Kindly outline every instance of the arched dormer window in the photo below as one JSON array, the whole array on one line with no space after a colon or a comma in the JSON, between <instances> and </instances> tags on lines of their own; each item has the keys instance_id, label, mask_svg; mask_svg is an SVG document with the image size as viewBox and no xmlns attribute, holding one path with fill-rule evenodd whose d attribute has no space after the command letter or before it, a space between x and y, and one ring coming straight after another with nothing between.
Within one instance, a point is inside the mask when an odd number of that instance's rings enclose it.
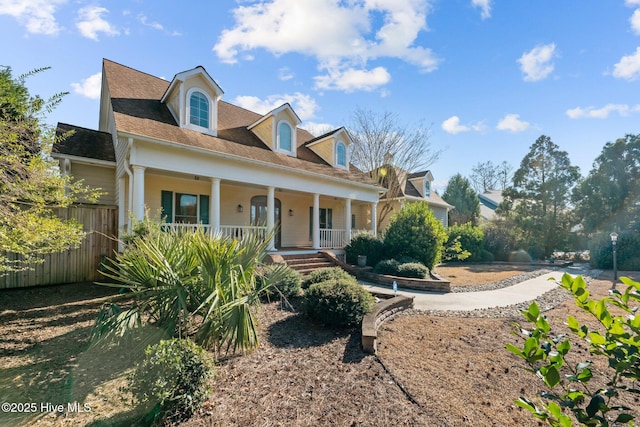
<instances>
[{"instance_id":1,"label":"arched dormer window","mask_svg":"<svg viewBox=\"0 0 640 427\"><path fill-rule=\"evenodd\" d=\"M424 183L424 195L425 197L429 197L430 195L430 182L425 176Z\"/></svg>"},{"instance_id":2,"label":"arched dormer window","mask_svg":"<svg viewBox=\"0 0 640 427\"><path fill-rule=\"evenodd\" d=\"M189 99L189 123L209 130L210 107L208 98L203 93L198 91L191 92Z\"/></svg>"},{"instance_id":3,"label":"arched dormer window","mask_svg":"<svg viewBox=\"0 0 640 427\"><path fill-rule=\"evenodd\" d=\"M293 140L292 129L290 125L285 121L281 121L277 127L277 135L278 149L285 152L289 153L293 153Z\"/></svg>"},{"instance_id":4,"label":"arched dormer window","mask_svg":"<svg viewBox=\"0 0 640 427\"><path fill-rule=\"evenodd\" d=\"M346 168L347 166L347 150L346 146L343 141L338 141L336 145L336 165L342 167Z\"/></svg>"}]
</instances>

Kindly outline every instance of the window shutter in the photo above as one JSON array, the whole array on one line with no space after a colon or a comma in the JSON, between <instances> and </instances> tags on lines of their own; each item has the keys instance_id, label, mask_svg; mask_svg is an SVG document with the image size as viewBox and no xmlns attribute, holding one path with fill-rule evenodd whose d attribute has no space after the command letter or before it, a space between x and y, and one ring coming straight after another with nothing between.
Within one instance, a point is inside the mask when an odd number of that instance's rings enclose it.
<instances>
[{"instance_id":1,"label":"window shutter","mask_svg":"<svg viewBox=\"0 0 640 427\"><path fill-rule=\"evenodd\" d=\"M173 223L173 192L169 191L164 191L164 189L161 193L161 198L162 216L163 220L167 223Z\"/></svg>"},{"instance_id":2,"label":"window shutter","mask_svg":"<svg viewBox=\"0 0 640 427\"><path fill-rule=\"evenodd\" d=\"M200 199L199 201L200 205L199 208L200 222L203 224L209 224L209 196L207 195L200 195Z\"/></svg>"},{"instance_id":3,"label":"window shutter","mask_svg":"<svg viewBox=\"0 0 640 427\"><path fill-rule=\"evenodd\" d=\"M328 208L327 211L327 227L328 229L332 229L332 208Z\"/></svg>"}]
</instances>

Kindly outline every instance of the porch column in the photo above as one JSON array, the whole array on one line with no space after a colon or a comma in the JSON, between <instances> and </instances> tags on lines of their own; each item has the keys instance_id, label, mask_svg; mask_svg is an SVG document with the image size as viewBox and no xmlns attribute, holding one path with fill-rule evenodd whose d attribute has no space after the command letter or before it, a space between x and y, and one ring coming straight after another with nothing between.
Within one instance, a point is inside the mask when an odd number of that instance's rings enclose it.
<instances>
[{"instance_id":1,"label":"porch column","mask_svg":"<svg viewBox=\"0 0 640 427\"><path fill-rule=\"evenodd\" d=\"M372 202L371 205L371 231L373 235L373 236L377 236L377 208L378 202Z\"/></svg>"},{"instance_id":2,"label":"porch column","mask_svg":"<svg viewBox=\"0 0 640 427\"><path fill-rule=\"evenodd\" d=\"M212 178L211 186L210 209L210 229L212 233L220 231L220 184L221 180L218 178Z\"/></svg>"},{"instance_id":3,"label":"porch column","mask_svg":"<svg viewBox=\"0 0 640 427\"><path fill-rule=\"evenodd\" d=\"M144 191L145 167L134 165L136 166L132 166L133 172L134 183L133 194L133 211L134 217L138 220L144 219L144 205L145 207L144 198Z\"/></svg>"},{"instance_id":4,"label":"porch column","mask_svg":"<svg viewBox=\"0 0 640 427\"><path fill-rule=\"evenodd\" d=\"M320 217L319 202L319 194L315 192L313 200L313 216L312 225L313 223L312 232L312 249L320 249L320 232L319 221Z\"/></svg>"},{"instance_id":5,"label":"porch column","mask_svg":"<svg viewBox=\"0 0 640 427\"><path fill-rule=\"evenodd\" d=\"M345 202L345 224L346 234L345 238L346 242L343 243L346 244L351 240L351 225L352 227L351 219L352 215L351 208L351 199L346 199Z\"/></svg>"},{"instance_id":6,"label":"porch column","mask_svg":"<svg viewBox=\"0 0 640 427\"><path fill-rule=\"evenodd\" d=\"M275 187L269 185L268 189L267 200L267 228L271 235L268 245L269 250L275 250L275 232L274 228L275 222Z\"/></svg>"},{"instance_id":7,"label":"porch column","mask_svg":"<svg viewBox=\"0 0 640 427\"><path fill-rule=\"evenodd\" d=\"M122 251L123 249L122 235L127 231L126 215L125 202L125 182L124 175L118 179L118 245L118 251Z\"/></svg>"}]
</instances>

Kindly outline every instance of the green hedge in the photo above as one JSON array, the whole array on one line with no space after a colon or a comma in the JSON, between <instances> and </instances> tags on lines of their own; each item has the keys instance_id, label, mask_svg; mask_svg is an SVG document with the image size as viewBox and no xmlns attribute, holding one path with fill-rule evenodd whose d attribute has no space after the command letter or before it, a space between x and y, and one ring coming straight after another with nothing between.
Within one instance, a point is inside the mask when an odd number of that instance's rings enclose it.
<instances>
[{"instance_id":1,"label":"green hedge","mask_svg":"<svg viewBox=\"0 0 640 427\"><path fill-rule=\"evenodd\" d=\"M636 231L627 231L619 233L616 252L617 266L618 270L635 271L640 270L640 232ZM609 234L605 233L596 237L593 242L590 248L590 262L592 267L603 269L613 269L613 254L612 243Z\"/></svg>"},{"instance_id":2,"label":"green hedge","mask_svg":"<svg viewBox=\"0 0 640 427\"><path fill-rule=\"evenodd\" d=\"M329 267L325 268L322 268L314 271L305 277L302 283L302 288L305 289L309 288L313 284L323 282L330 280L351 281L355 282L355 278L348 273L340 267Z\"/></svg>"},{"instance_id":3,"label":"green hedge","mask_svg":"<svg viewBox=\"0 0 640 427\"><path fill-rule=\"evenodd\" d=\"M354 237L345 247L346 262L352 264L356 264L359 255L365 255L367 258L367 265L374 266L383 258L383 243L381 239L368 234L361 234Z\"/></svg>"},{"instance_id":4,"label":"green hedge","mask_svg":"<svg viewBox=\"0 0 640 427\"><path fill-rule=\"evenodd\" d=\"M376 303L373 296L354 280L337 280L333 279L311 285L305 292L303 299L303 307L305 312L309 317L329 325L349 327L359 325L366 313L370 312Z\"/></svg>"}]
</instances>

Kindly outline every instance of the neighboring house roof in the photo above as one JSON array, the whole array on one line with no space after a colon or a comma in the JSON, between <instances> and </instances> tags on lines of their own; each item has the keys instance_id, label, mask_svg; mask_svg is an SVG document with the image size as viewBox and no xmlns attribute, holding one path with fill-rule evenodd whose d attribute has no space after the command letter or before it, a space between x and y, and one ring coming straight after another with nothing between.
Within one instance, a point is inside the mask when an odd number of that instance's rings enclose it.
<instances>
[{"instance_id":1,"label":"neighboring house roof","mask_svg":"<svg viewBox=\"0 0 640 427\"><path fill-rule=\"evenodd\" d=\"M390 173L388 173L383 181L385 187L389 188L388 181L390 179L398 180L399 185L395 186L396 190L391 194L387 193L381 197L382 200L389 198L391 199L404 198L408 200L416 200L427 201L429 204L451 210L453 206L444 201L435 191L431 190L428 195L423 196L421 190L415 186L413 180L420 179L427 179L431 181L434 178L429 170L410 173L396 167L389 168Z\"/></svg>"},{"instance_id":2,"label":"neighboring house roof","mask_svg":"<svg viewBox=\"0 0 640 427\"><path fill-rule=\"evenodd\" d=\"M105 59L103 63L104 76L111 99L116 128L118 132L150 138L175 144L248 159L315 173L364 184L376 185L369 177L353 167L348 170L333 167L304 144L315 138L304 129L296 128L298 145L296 157L273 151L248 128L264 116L220 100L218 104L218 120L217 137L180 127L174 118L166 104L161 101L168 88L170 82Z\"/></svg>"},{"instance_id":3,"label":"neighboring house roof","mask_svg":"<svg viewBox=\"0 0 640 427\"><path fill-rule=\"evenodd\" d=\"M490 190L483 193L479 193L478 197L480 201L480 216L485 220L490 220L496 216L495 211L499 204L503 201L502 190Z\"/></svg>"},{"instance_id":4,"label":"neighboring house roof","mask_svg":"<svg viewBox=\"0 0 640 427\"><path fill-rule=\"evenodd\" d=\"M108 133L89 129L64 123L58 123L55 136L59 137L68 132L73 132L64 139L55 143L52 149L53 154L69 155L111 162L115 162L116 158L114 150L112 136Z\"/></svg>"}]
</instances>

